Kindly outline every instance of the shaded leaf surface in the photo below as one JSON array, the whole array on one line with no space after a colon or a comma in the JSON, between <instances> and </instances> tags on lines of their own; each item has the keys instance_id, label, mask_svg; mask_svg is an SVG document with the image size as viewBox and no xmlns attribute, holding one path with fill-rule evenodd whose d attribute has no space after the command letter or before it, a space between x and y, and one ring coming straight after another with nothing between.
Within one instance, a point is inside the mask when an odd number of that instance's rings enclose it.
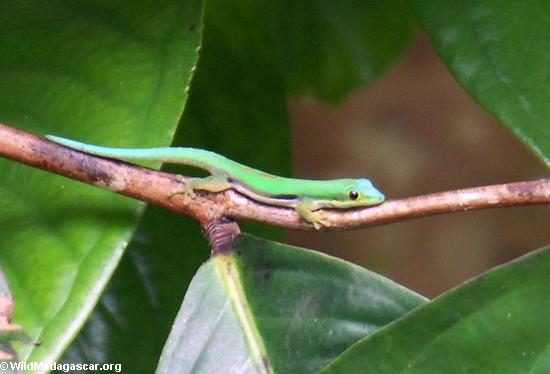
<instances>
[{"instance_id":1,"label":"shaded leaf surface","mask_svg":"<svg viewBox=\"0 0 550 374\"><path fill-rule=\"evenodd\" d=\"M550 302L550 246L491 271L437 298L354 345L325 369L323 373L379 372L435 373L446 372L494 372L502 373L547 372L550 368L550 322L548 315Z\"/></svg>"},{"instance_id":2,"label":"shaded leaf surface","mask_svg":"<svg viewBox=\"0 0 550 374\"><path fill-rule=\"evenodd\" d=\"M163 347L188 285L200 264L206 260L209 252L207 243L200 234L198 225L188 219L155 207L148 207L146 212L136 231L134 237L92 315L63 357L63 362L78 363L91 363L106 362L121 363L124 372L135 373L143 372L148 373L154 372Z\"/></svg>"},{"instance_id":3,"label":"shaded leaf surface","mask_svg":"<svg viewBox=\"0 0 550 374\"><path fill-rule=\"evenodd\" d=\"M218 372L230 368L244 369L248 372L264 372L271 369L277 372L314 372L338 355L353 343L411 310L425 303L426 299L378 275L351 264L319 253L242 235L238 240L232 254L216 256L201 268L191 284L161 358L159 372L186 372L192 368L200 372Z\"/></svg>"},{"instance_id":4,"label":"shaded leaf surface","mask_svg":"<svg viewBox=\"0 0 550 374\"><path fill-rule=\"evenodd\" d=\"M281 71L286 80L287 88L292 95L313 95L332 101L341 99L352 90L373 80L393 61L408 44L412 31L412 19L408 10L400 1L364 1L360 0L334 1L311 0L301 1L278 1L264 2L264 18L258 17L258 27L269 26L280 63Z\"/></svg>"}]
</instances>

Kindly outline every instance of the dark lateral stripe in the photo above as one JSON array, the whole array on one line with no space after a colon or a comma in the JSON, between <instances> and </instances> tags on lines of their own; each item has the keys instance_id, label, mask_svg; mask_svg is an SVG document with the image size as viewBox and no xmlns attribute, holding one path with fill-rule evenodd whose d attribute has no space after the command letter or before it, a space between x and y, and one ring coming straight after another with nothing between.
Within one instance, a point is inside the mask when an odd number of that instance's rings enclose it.
<instances>
[{"instance_id":1,"label":"dark lateral stripe","mask_svg":"<svg viewBox=\"0 0 550 374\"><path fill-rule=\"evenodd\" d=\"M297 195L287 194L283 194L281 195L271 195L270 197L272 198L284 200L293 200L297 199Z\"/></svg>"}]
</instances>

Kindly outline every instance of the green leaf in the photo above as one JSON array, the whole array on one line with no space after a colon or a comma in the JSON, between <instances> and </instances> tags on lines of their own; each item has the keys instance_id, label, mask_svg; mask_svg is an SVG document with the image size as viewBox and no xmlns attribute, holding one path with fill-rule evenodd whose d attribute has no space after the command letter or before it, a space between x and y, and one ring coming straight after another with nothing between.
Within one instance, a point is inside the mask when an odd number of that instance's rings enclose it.
<instances>
[{"instance_id":1,"label":"green leaf","mask_svg":"<svg viewBox=\"0 0 550 374\"><path fill-rule=\"evenodd\" d=\"M168 144L181 113L186 97L185 89L196 61L200 27L196 27L200 19L199 10L193 2L174 1L160 3L153 1L96 1L92 2L12 1L4 2L0 16L0 121L38 133L54 133L93 143L129 146L146 146ZM116 266L141 214L143 204L7 161L0 161L0 226L0 261L13 291L16 307L13 319L42 344L34 349L22 347L19 352L23 360L48 362L55 360L74 337L88 316Z\"/></svg>"},{"instance_id":2,"label":"green leaf","mask_svg":"<svg viewBox=\"0 0 550 374\"><path fill-rule=\"evenodd\" d=\"M259 2L248 0L213 0L205 3L204 34L200 60L191 85L191 91L179 132L175 143L206 148L248 165L277 174L290 174L287 100L283 81L272 54L266 48L266 43L270 42L269 36L263 28L257 28L258 14L262 9Z\"/></svg>"},{"instance_id":3,"label":"green leaf","mask_svg":"<svg viewBox=\"0 0 550 374\"><path fill-rule=\"evenodd\" d=\"M443 6L440 1L414 0L407 0L420 25L426 32L437 50L456 78L472 96L520 139L548 165L550 165L550 72L550 2L536 0L516 1L496 0L448 2Z\"/></svg>"},{"instance_id":4,"label":"green leaf","mask_svg":"<svg viewBox=\"0 0 550 374\"><path fill-rule=\"evenodd\" d=\"M331 101L340 100L353 89L369 83L388 67L408 44L413 30L413 23L409 10L399 1L370 1L354 0L329 2L316 0L297 1L283 0L264 2L263 17L258 17L258 27L269 27L274 41L273 45L281 65L281 70L285 78L288 90L294 95L312 94Z\"/></svg>"},{"instance_id":5,"label":"green leaf","mask_svg":"<svg viewBox=\"0 0 550 374\"><path fill-rule=\"evenodd\" d=\"M353 346L326 368L322 373L385 372L429 373L456 372L489 373L547 373L550 368L550 325L548 317L550 304L550 247L546 247L491 271L437 298L366 338Z\"/></svg>"},{"instance_id":6,"label":"green leaf","mask_svg":"<svg viewBox=\"0 0 550 374\"><path fill-rule=\"evenodd\" d=\"M217 256L201 267L190 285L170 336L163 351L158 373L191 372L263 372L270 370L277 372L314 372L338 355L353 343L411 310L425 303L426 299L380 276L354 265L319 253L242 235L238 239L231 254Z\"/></svg>"},{"instance_id":7,"label":"green leaf","mask_svg":"<svg viewBox=\"0 0 550 374\"><path fill-rule=\"evenodd\" d=\"M159 357L188 285L195 271L208 256L208 245L199 232L199 228L192 221L156 207L149 207L136 231L134 238L114 274L106 290L83 329L63 357L63 361L69 363L95 363L102 362L121 363L124 372L133 373L149 373L154 372Z\"/></svg>"}]
</instances>

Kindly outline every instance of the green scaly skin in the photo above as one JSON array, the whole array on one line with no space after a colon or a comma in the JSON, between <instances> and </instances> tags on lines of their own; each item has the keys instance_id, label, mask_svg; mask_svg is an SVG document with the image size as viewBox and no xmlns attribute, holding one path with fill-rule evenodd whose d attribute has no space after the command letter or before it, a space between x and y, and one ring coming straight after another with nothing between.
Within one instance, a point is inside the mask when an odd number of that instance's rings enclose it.
<instances>
[{"instance_id":1,"label":"green scaly skin","mask_svg":"<svg viewBox=\"0 0 550 374\"><path fill-rule=\"evenodd\" d=\"M233 189L254 200L268 205L294 208L303 219L312 224L317 229L328 225L326 218L319 210L324 208L345 209L376 205L384 202L384 195L374 187L367 178L353 179L314 180L288 178L277 176L243 165L216 153L200 149L181 147L143 148L114 148L91 145L56 136L48 135L48 139L73 149L90 154L127 161L152 161L188 165L208 171L211 175L205 178L194 178L183 189L174 193L184 193L194 191L220 192L229 189Z\"/></svg>"}]
</instances>

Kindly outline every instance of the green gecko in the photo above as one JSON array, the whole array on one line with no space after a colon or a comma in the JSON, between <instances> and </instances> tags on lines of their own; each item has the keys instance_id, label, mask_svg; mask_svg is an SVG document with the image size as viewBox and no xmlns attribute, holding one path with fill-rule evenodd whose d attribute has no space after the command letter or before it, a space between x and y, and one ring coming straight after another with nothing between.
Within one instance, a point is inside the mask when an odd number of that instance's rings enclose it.
<instances>
[{"instance_id":1,"label":"green gecko","mask_svg":"<svg viewBox=\"0 0 550 374\"><path fill-rule=\"evenodd\" d=\"M276 176L241 164L216 153L200 149L181 147L143 148L114 148L91 145L56 136L48 135L47 139L76 150L95 155L129 161L155 161L187 165L205 170L212 175L204 178L193 178L182 190L174 193L190 193L196 191L221 192L230 188L255 201L273 206L292 207L306 221L312 224L316 230L329 225L320 208L343 209L370 206L383 203L385 196L375 188L369 179L349 179L315 180L298 179Z\"/></svg>"}]
</instances>

